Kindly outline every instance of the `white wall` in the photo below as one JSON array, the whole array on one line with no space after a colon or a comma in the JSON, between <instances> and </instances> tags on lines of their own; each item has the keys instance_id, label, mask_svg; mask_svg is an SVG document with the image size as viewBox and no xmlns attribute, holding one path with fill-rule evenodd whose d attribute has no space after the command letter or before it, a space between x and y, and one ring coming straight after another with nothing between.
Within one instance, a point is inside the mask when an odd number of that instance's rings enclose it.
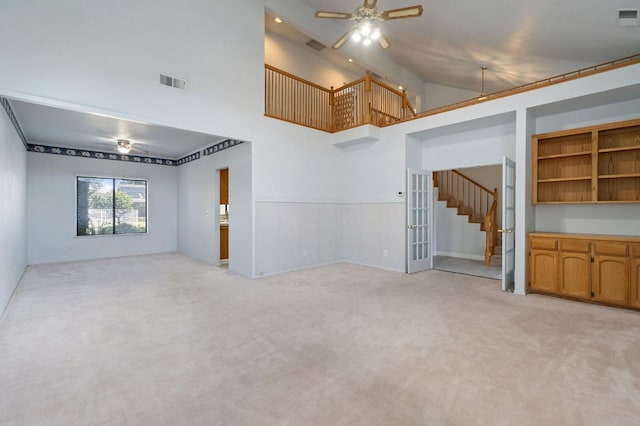
<instances>
[{"instance_id":1,"label":"white wall","mask_svg":"<svg viewBox=\"0 0 640 426\"><path fill-rule=\"evenodd\" d=\"M479 92L477 92L446 86L430 83L425 83L424 88L424 97L422 100L422 107L421 111L426 111L440 107L471 99L479 96Z\"/></svg>"},{"instance_id":2,"label":"white wall","mask_svg":"<svg viewBox=\"0 0 640 426\"><path fill-rule=\"evenodd\" d=\"M27 265L27 199L26 195L27 177L27 152L6 114L4 108L0 107L0 218L3 218L0 222L0 314L3 312Z\"/></svg>"},{"instance_id":3,"label":"white wall","mask_svg":"<svg viewBox=\"0 0 640 426\"><path fill-rule=\"evenodd\" d=\"M178 167L178 251L211 264L219 264L220 255L219 250L219 169L229 168L229 270L251 277L253 276L253 244L252 143L244 143L233 147L182 165Z\"/></svg>"},{"instance_id":4,"label":"white wall","mask_svg":"<svg viewBox=\"0 0 640 426\"><path fill-rule=\"evenodd\" d=\"M265 49L265 63L302 78L328 89L333 86L334 88L341 87L344 83L353 81L364 76L364 72L359 76L326 60L315 51L310 48L301 47L275 34L267 32L264 37Z\"/></svg>"},{"instance_id":5,"label":"white wall","mask_svg":"<svg viewBox=\"0 0 640 426\"><path fill-rule=\"evenodd\" d=\"M501 163L503 155L514 159L515 147L515 122L488 126L456 133L434 136L427 136L423 141L423 168L430 170L443 170L496 164Z\"/></svg>"},{"instance_id":6,"label":"white wall","mask_svg":"<svg viewBox=\"0 0 640 426\"><path fill-rule=\"evenodd\" d=\"M260 117L263 113L264 9L261 3L250 0L236 0L232 2L189 0L85 1L61 0L54 2L30 1L3 2L0 17L0 50L3 54L3 65L0 69L0 93L17 98L39 101L46 104L108 114L158 124L249 140L254 133L247 123L247 117ZM183 92L159 85L159 75L161 71L187 80L187 90Z\"/></svg>"},{"instance_id":7,"label":"white wall","mask_svg":"<svg viewBox=\"0 0 640 426\"><path fill-rule=\"evenodd\" d=\"M255 217L255 229L256 275L260 276L317 265L335 262L342 259L341 247L339 243L342 212L341 186L342 176L339 166L340 150L331 145L329 134L281 121L264 118L260 123L261 132L255 145L254 157L261 160L254 165Z\"/></svg>"},{"instance_id":8,"label":"white wall","mask_svg":"<svg viewBox=\"0 0 640 426\"><path fill-rule=\"evenodd\" d=\"M177 251L177 217L177 168L173 167L55 155L30 152L27 156L28 168L27 198L28 202L27 220L28 264L34 264L124 256ZM137 178L148 180L148 233L131 235L90 236L76 237L76 175L91 176Z\"/></svg>"}]
</instances>

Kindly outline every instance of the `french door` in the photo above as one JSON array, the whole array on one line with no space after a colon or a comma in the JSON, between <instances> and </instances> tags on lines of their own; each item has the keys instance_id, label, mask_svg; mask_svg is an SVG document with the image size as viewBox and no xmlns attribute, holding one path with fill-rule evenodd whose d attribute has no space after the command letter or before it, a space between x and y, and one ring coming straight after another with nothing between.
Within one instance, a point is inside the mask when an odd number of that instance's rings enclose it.
<instances>
[{"instance_id":1,"label":"french door","mask_svg":"<svg viewBox=\"0 0 640 426\"><path fill-rule=\"evenodd\" d=\"M407 205L407 273L413 273L433 268L432 246L433 200L432 196L433 190L432 174L428 171L409 169L407 171L407 189L406 193Z\"/></svg>"},{"instance_id":2,"label":"french door","mask_svg":"<svg viewBox=\"0 0 640 426\"><path fill-rule=\"evenodd\" d=\"M515 248L515 238L514 234L515 226L515 162L509 159L505 156L503 160L502 197L502 223L503 225L501 230L502 234L503 257L502 262L502 290L506 291L513 288L514 282Z\"/></svg>"}]
</instances>

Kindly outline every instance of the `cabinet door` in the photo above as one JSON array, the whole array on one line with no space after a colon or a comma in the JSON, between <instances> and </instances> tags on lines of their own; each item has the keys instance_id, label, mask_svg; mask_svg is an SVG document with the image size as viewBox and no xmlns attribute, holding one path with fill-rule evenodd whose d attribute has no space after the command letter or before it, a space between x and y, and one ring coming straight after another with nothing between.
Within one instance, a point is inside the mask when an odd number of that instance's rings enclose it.
<instances>
[{"instance_id":1,"label":"cabinet door","mask_svg":"<svg viewBox=\"0 0 640 426\"><path fill-rule=\"evenodd\" d=\"M594 269L593 284L594 300L619 305L628 305L629 303L630 262L628 257L596 254L594 258Z\"/></svg>"},{"instance_id":2,"label":"cabinet door","mask_svg":"<svg viewBox=\"0 0 640 426\"><path fill-rule=\"evenodd\" d=\"M640 308L640 257L635 257L631 259L631 288L630 297L631 295L630 305L637 308Z\"/></svg>"},{"instance_id":3,"label":"cabinet door","mask_svg":"<svg viewBox=\"0 0 640 426\"><path fill-rule=\"evenodd\" d=\"M530 276L529 289L535 291L539 291L551 293L558 293L558 280L557 267L558 255L556 251L534 250L530 250Z\"/></svg>"},{"instance_id":4,"label":"cabinet door","mask_svg":"<svg viewBox=\"0 0 640 426\"><path fill-rule=\"evenodd\" d=\"M228 259L228 227L226 226L222 227L221 225L220 230L220 259Z\"/></svg>"},{"instance_id":5,"label":"cabinet door","mask_svg":"<svg viewBox=\"0 0 640 426\"><path fill-rule=\"evenodd\" d=\"M228 197L228 169L221 169L220 172L220 204L229 204Z\"/></svg>"},{"instance_id":6,"label":"cabinet door","mask_svg":"<svg viewBox=\"0 0 640 426\"><path fill-rule=\"evenodd\" d=\"M590 298L590 257L588 253L582 253L560 252L559 257L559 292L563 295L588 299Z\"/></svg>"}]
</instances>

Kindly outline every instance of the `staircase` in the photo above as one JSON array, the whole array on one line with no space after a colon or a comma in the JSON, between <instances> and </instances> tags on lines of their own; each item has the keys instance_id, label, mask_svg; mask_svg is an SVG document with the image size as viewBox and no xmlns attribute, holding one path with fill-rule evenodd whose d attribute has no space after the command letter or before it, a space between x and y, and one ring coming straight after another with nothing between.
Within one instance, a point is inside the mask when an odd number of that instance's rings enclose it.
<instances>
[{"instance_id":1,"label":"staircase","mask_svg":"<svg viewBox=\"0 0 640 426\"><path fill-rule=\"evenodd\" d=\"M485 265L502 265L502 246L498 244L497 206L498 194L496 188L492 191L456 170L447 170L433 173L434 186L438 188L438 201L445 201L448 208L455 208L458 215L467 215L469 223L479 223L480 230L486 233L486 239L484 259Z\"/></svg>"}]
</instances>

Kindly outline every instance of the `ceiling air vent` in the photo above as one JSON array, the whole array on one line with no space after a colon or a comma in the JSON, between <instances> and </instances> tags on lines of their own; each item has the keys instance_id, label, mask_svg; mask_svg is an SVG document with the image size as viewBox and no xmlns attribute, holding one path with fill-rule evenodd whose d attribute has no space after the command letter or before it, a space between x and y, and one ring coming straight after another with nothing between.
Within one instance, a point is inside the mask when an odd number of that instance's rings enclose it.
<instances>
[{"instance_id":1,"label":"ceiling air vent","mask_svg":"<svg viewBox=\"0 0 640 426\"><path fill-rule=\"evenodd\" d=\"M324 44L314 39L310 39L306 44L308 46L317 51L321 51L325 49L327 47Z\"/></svg>"},{"instance_id":2,"label":"ceiling air vent","mask_svg":"<svg viewBox=\"0 0 640 426\"><path fill-rule=\"evenodd\" d=\"M160 84L170 87L185 91L186 87L186 81L181 79L163 74L160 74Z\"/></svg>"},{"instance_id":3,"label":"ceiling air vent","mask_svg":"<svg viewBox=\"0 0 640 426\"><path fill-rule=\"evenodd\" d=\"M638 9L617 9L618 17L618 26L627 27L633 27L638 25Z\"/></svg>"}]
</instances>

